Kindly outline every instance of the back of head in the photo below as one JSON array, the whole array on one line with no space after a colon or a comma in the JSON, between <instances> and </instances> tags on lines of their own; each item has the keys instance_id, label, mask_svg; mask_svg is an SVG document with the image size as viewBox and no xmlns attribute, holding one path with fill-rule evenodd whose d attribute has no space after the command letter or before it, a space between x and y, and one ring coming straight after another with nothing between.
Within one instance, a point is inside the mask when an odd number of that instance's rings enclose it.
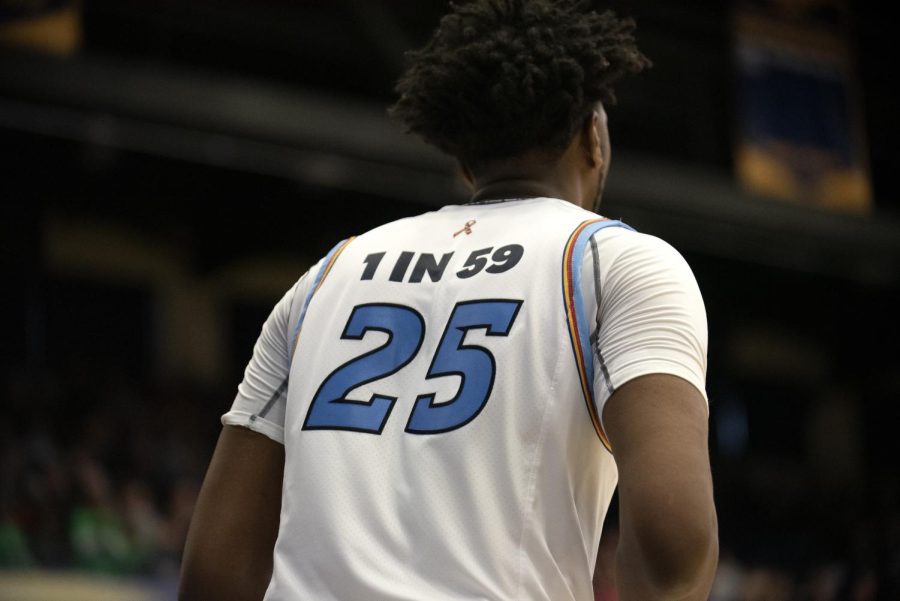
<instances>
[{"instance_id":1,"label":"back of head","mask_svg":"<svg viewBox=\"0 0 900 601\"><path fill-rule=\"evenodd\" d=\"M651 63L636 47L633 20L617 18L611 11L596 13L588 0L474 0L451 4L451 12L443 18L426 46L409 54L412 63L395 88L400 96L390 113L404 122L409 131L473 168L487 161L516 157L538 150L552 159L561 154L584 119L590 114L598 102L615 103L612 85L626 74L639 72Z\"/></svg>"}]
</instances>

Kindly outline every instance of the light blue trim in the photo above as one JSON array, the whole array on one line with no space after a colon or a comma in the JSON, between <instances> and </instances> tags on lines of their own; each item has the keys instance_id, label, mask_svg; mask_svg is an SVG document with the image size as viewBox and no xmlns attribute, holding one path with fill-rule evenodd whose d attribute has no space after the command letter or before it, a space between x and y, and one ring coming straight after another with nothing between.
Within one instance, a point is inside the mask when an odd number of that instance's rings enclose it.
<instances>
[{"instance_id":1,"label":"light blue trim","mask_svg":"<svg viewBox=\"0 0 900 601\"><path fill-rule=\"evenodd\" d=\"M304 300L293 334L290 347L292 355L290 359L293 360L293 354L302 325L311 300L333 256L348 239L344 239L332 248L322 261L321 266L314 280L311 284L308 292Z\"/></svg>"},{"instance_id":2,"label":"light blue trim","mask_svg":"<svg viewBox=\"0 0 900 601\"><path fill-rule=\"evenodd\" d=\"M579 342L585 362L585 368L588 379L588 389L591 395L591 402L596 404L593 394L594 371L593 366L593 355L590 340L590 324L585 314L584 301L582 293L582 271L581 266L586 246L595 233L608 227L623 227L632 231L636 231L631 227L618 220L607 220L590 224L581 232L576 240L571 254L572 266L572 294L574 305L576 323L580 338Z\"/></svg>"}]
</instances>

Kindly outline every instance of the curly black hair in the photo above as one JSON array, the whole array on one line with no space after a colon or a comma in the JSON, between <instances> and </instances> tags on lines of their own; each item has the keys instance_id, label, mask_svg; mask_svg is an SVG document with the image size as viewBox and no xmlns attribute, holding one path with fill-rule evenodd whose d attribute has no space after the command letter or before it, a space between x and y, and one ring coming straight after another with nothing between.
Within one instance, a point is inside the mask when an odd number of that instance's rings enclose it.
<instances>
[{"instance_id":1,"label":"curly black hair","mask_svg":"<svg viewBox=\"0 0 900 601\"><path fill-rule=\"evenodd\" d=\"M636 47L633 19L619 19L612 11L594 12L590 0L474 0L450 4L450 9L424 47L407 55L412 63L395 87L400 99L388 111L424 140L472 167L492 159L517 157L535 149L557 159L597 102L615 103L612 85L626 74L640 72L651 63Z\"/></svg>"}]
</instances>

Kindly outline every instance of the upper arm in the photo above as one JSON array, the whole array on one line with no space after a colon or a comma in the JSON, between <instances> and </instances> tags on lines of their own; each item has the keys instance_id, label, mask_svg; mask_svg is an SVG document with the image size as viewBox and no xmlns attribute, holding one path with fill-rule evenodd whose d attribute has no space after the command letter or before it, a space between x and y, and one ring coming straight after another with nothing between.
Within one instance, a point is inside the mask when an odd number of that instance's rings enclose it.
<instances>
[{"instance_id":1,"label":"upper arm","mask_svg":"<svg viewBox=\"0 0 900 601\"><path fill-rule=\"evenodd\" d=\"M308 272L278 302L265 322L231 408L222 418L223 428L205 478L192 519L184 554L180 595L184 599L236 599L261 598L270 579L273 547L278 531L284 463L283 432L287 382L291 362L293 330L310 288Z\"/></svg>"},{"instance_id":2,"label":"upper arm","mask_svg":"<svg viewBox=\"0 0 900 601\"><path fill-rule=\"evenodd\" d=\"M660 589L693 590L710 586L714 573L717 555L717 526L707 442L707 404L694 386L679 377L663 374L655 374L637 378L625 384L612 395L604 410L604 420L619 472L620 550L625 549L630 558L639 557L647 582Z\"/></svg>"},{"instance_id":3,"label":"upper arm","mask_svg":"<svg viewBox=\"0 0 900 601\"><path fill-rule=\"evenodd\" d=\"M604 420L619 473L620 494L634 503L627 509L651 516L660 512L664 515L679 514L693 507L710 507L712 500L712 487L708 449L708 422L706 402L695 387L681 378L665 374L651 374L629 381L612 395L604 410Z\"/></svg>"},{"instance_id":4,"label":"upper arm","mask_svg":"<svg viewBox=\"0 0 900 601\"><path fill-rule=\"evenodd\" d=\"M613 393L629 381L644 375L665 374L677 376L693 385L704 400L707 362L707 327L705 307L698 285L688 264L678 252L665 242L655 237L615 228L609 228L598 233L592 241L591 251L586 253L584 269L593 271L585 279L593 284L593 289L585 292L586 306L596 311L596 328L593 334L595 356L594 385L599 413L602 417L605 403Z\"/></svg>"},{"instance_id":5,"label":"upper arm","mask_svg":"<svg viewBox=\"0 0 900 601\"><path fill-rule=\"evenodd\" d=\"M690 488L695 492L710 489L707 443L708 407L705 391L707 340L707 323L702 297L690 267L676 250L659 238L622 230L598 237L592 249L598 319L594 359L603 367L595 372L602 418L620 473L620 491L639 486L647 491L648 499L674 503L673 496L664 492L686 487L673 480L691 478Z\"/></svg>"},{"instance_id":6,"label":"upper arm","mask_svg":"<svg viewBox=\"0 0 900 601\"><path fill-rule=\"evenodd\" d=\"M222 418L223 425L240 426L262 434L275 441L284 444L284 420L288 377L290 370L296 326L310 290L310 270L300 278L275 306L264 323L246 368L236 396L230 409Z\"/></svg>"},{"instance_id":7,"label":"upper arm","mask_svg":"<svg viewBox=\"0 0 900 601\"><path fill-rule=\"evenodd\" d=\"M707 332L705 308L693 274L684 259L670 246L656 238L627 232L600 250L596 276L600 282L595 357L602 367L595 371L595 388L602 420L618 468L621 531L620 548L630 548L629 557L641 556L648 576L662 587L679 586L685 575L711 580L716 558L716 523L708 449L708 403L705 391Z\"/></svg>"},{"instance_id":8,"label":"upper arm","mask_svg":"<svg viewBox=\"0 0 900 601\"><path fill-rule=\"evenodd\" d=\"M265 436L241 427L225 426L222 430L193 514L183 557L180 599L261 599L271 576L273 547L278 533L284 463L284 446Z\"/></svg>"}]
</instances>

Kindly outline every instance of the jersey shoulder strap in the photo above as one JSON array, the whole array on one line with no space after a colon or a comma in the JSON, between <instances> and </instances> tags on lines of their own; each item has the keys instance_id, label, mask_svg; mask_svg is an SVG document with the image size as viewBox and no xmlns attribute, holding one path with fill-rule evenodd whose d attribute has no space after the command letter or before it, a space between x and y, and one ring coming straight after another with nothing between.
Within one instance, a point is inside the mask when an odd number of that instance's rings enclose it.
<instances>
[{"instance_id":1,"label":"jersey shoulder strap","mask_svg":"<svg viewBox=\"0 0 900 601\"><path fill-rule=\"evenodd\" d=\"M321 286L337 259L344 250L356 237L350 237L336 244L323 259L314 279L303 301L292 336L291 351L291 355L288 361L292 361L294 353L295 355L300 332L310 303L314 295Z\"/></svg>"},{"instance_id":2,"label":"jersey shoulder strap","mask_svg":"<svg viewBox=\"0 0 900 601\"><path fill-rule=\"evenodd\" d=\"M593 354L591 350L590 335L591 328L585 312L582 290L582 273L581 264L587 245L594 234L603 229L610 227L621 227L634 231L631 227L620 221L602 218L584 220L570 235L563 254L562 275L562 290L569 335L584 398L594 427L604 446L611 452L611 446L604 431L596 405L593 389L594 375Z\"/></svg>"}]
</instances>

